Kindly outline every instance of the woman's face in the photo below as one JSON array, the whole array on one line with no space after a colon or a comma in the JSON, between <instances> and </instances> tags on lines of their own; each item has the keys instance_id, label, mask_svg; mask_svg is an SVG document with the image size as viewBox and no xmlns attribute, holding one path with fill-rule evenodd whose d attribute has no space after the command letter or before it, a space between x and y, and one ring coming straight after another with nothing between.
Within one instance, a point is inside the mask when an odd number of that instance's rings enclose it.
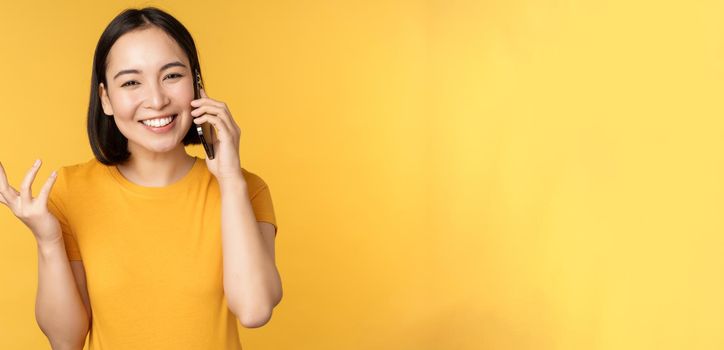
<instances>
[{"instance_id":1,"label":"woman's face","mask_svg":"<svg viewBox=\"0 0 724 350\"><path fill-rule=\"evenodd\" d=\"M174 39L156 26L145 29L129 32L120 37L113 45L108 56L106 74L107 88L101 83L99 89L103 109L105 114L113 116L120 131L129 141L129 152L144 151L155 153L169 152L177 147L183 147L182 141L192 123L190 102L194 99L194 81L187 56ZM175 116L171 124L164 127L157 127L166 120L155 120L155 127L144 125L142 121Z\"/></svg>"}]
</instances>

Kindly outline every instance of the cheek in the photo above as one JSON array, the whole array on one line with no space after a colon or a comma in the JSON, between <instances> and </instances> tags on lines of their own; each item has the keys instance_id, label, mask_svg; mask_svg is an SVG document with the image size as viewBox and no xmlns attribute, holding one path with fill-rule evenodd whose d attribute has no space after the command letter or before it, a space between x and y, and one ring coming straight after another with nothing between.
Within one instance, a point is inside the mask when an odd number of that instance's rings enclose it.
<instances>
[{"instance_id":1,"label":"cheek","mask_svg":"<svg viewBox=\"0 0 724 350\"><path fill-rule=\"evenodd\" d=\"M142 102L140 98L131 94L123 94L115 97L112 101L113 106L116 118L119 118L125 120L132 120L135 112L141 104Z\"/></svg>"},{"instance_id":2,"label":"cheek","mask_svg":"<svg viewBox=\"0 0 724 350\"><path fill-rule=\"evenodd\" d=\"M185 84L177 84L174 88L173 96L177 98L179 102L183 103L186 108L191 108L190 102L194 99L194 91L192 86L188 86Z\"/></svg>"}]
</instances>

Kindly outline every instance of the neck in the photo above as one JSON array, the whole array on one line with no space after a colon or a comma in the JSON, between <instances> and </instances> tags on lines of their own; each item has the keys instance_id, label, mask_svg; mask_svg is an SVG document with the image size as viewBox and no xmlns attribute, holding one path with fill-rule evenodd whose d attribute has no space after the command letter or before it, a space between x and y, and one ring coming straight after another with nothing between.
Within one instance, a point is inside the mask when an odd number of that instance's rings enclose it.
<instances>
[{"instance_id":1,"label":"neck","mask_svg":"<svg viewBox=\"0 0 724 350\"><path fill-rule=\"evenodd\" d=\"M122 164L117 165L118 170L122 173L125 178L132 182L142 186L151 187L163 187L171 184L181 179L190 171L193 166L195 158L187 154L182 144L170 151L162 153L150 152L140 147L135 147L129 142L130 159Z\"/></svg>"}]
</instances>

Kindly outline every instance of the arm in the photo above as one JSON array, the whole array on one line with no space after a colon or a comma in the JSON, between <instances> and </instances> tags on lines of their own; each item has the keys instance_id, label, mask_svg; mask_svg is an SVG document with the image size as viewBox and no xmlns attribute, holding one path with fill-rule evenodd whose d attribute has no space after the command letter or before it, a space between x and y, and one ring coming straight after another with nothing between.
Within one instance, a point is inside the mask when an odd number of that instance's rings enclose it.
<instances>
[{"instance_id":1,"label":"arm","mask_svg":"<svg viewBox=\"0 0 724 350\"><path fill-rule=\"evenodd\" d=\"M38 255L38 286L35 311L37 323L48 338L53 349L82 349L88 330L89 318L78 291L73 273L67 255L59 221L48 209L49 195L58 173L54 171L47 180L36 198L32 197L31 187L41 163L39 158L26 174L19 191L10 186L2 164L0 164L0 202L8 207L30 230L36 239ZM85 290L85 276L83 272L83 290Z\"/></svg>"},{"instance_id":2,"label":"arm","mask_svg":"<svg viewBox=\"0 0 724 350\"><path fill-rule=\"evenodd\" d=\"M268 322L273 308L281 300L282 292L280 277L274 262L274 231L270 229L268 223L257 223L248 194L248 187L240 165L239 150L241 130L232 117L225 103L208 98L204 90L200 89L201 98L190 102L196 108L191 112L195 124L211 123L219 135L213 147L218 147L218 155L213 159L205 159L209 170L218 180L221 193L221 220L223 263L223 287L229 308L246 328L260 327Z\"/></svg>"},{"instance_id":3,"label":"arm","mask_svg":"<svg viewBox=\"0 0 724 350\"><path fill-rule=\"evenodd\" d=\"M58 240L46 243L38 243L38 289L36 299L35 313L37 322L42 331L47 337L54 350L75 349L82 350L89 328L89 309L85 306L74 277L71 265L66 254L64 243L61 236Z\"/></svg>"},{"instance_id":4,"label":"arm","mask_svg":"<svg viewBox=\"0 0 724 350\"><path fill-rule=\"evenodd\" d=\"M247 192L247 187L244 177L220 183L222 197L221 202L223 258L223 284L229 307L245 327L250 328L260 327L267 323L271 316L272 309L278 304L282 296L281 280L274 261L274 226L268 223L257 223Z\"/></svg>"}]
</instances>

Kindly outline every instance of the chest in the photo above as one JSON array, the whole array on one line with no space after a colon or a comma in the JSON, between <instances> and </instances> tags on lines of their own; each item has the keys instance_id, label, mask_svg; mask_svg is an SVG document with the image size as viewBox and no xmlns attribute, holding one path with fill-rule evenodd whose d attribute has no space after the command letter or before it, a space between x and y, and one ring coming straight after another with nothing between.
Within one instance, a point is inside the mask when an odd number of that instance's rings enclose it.
<instances>
[{"instance_id":1,"label":"chest","mask_svg":"<svg viewBox=\"0 0 724 350\"><path fill-rule=\"evenodd\" d=\"M222 251L220 221L220 207L218 202L204 199L179 198L173 201L118 197L113 200L108 199L97 201L94 208L83 217L75 220L74 228L86 271L88 290L92 300L113 300L119 298L134 298L140 300L154 293L167 296L172 293L175 298L182 297L189 301L216 298L223 293L222 266Z\"/></svg>"}]
</instances>

